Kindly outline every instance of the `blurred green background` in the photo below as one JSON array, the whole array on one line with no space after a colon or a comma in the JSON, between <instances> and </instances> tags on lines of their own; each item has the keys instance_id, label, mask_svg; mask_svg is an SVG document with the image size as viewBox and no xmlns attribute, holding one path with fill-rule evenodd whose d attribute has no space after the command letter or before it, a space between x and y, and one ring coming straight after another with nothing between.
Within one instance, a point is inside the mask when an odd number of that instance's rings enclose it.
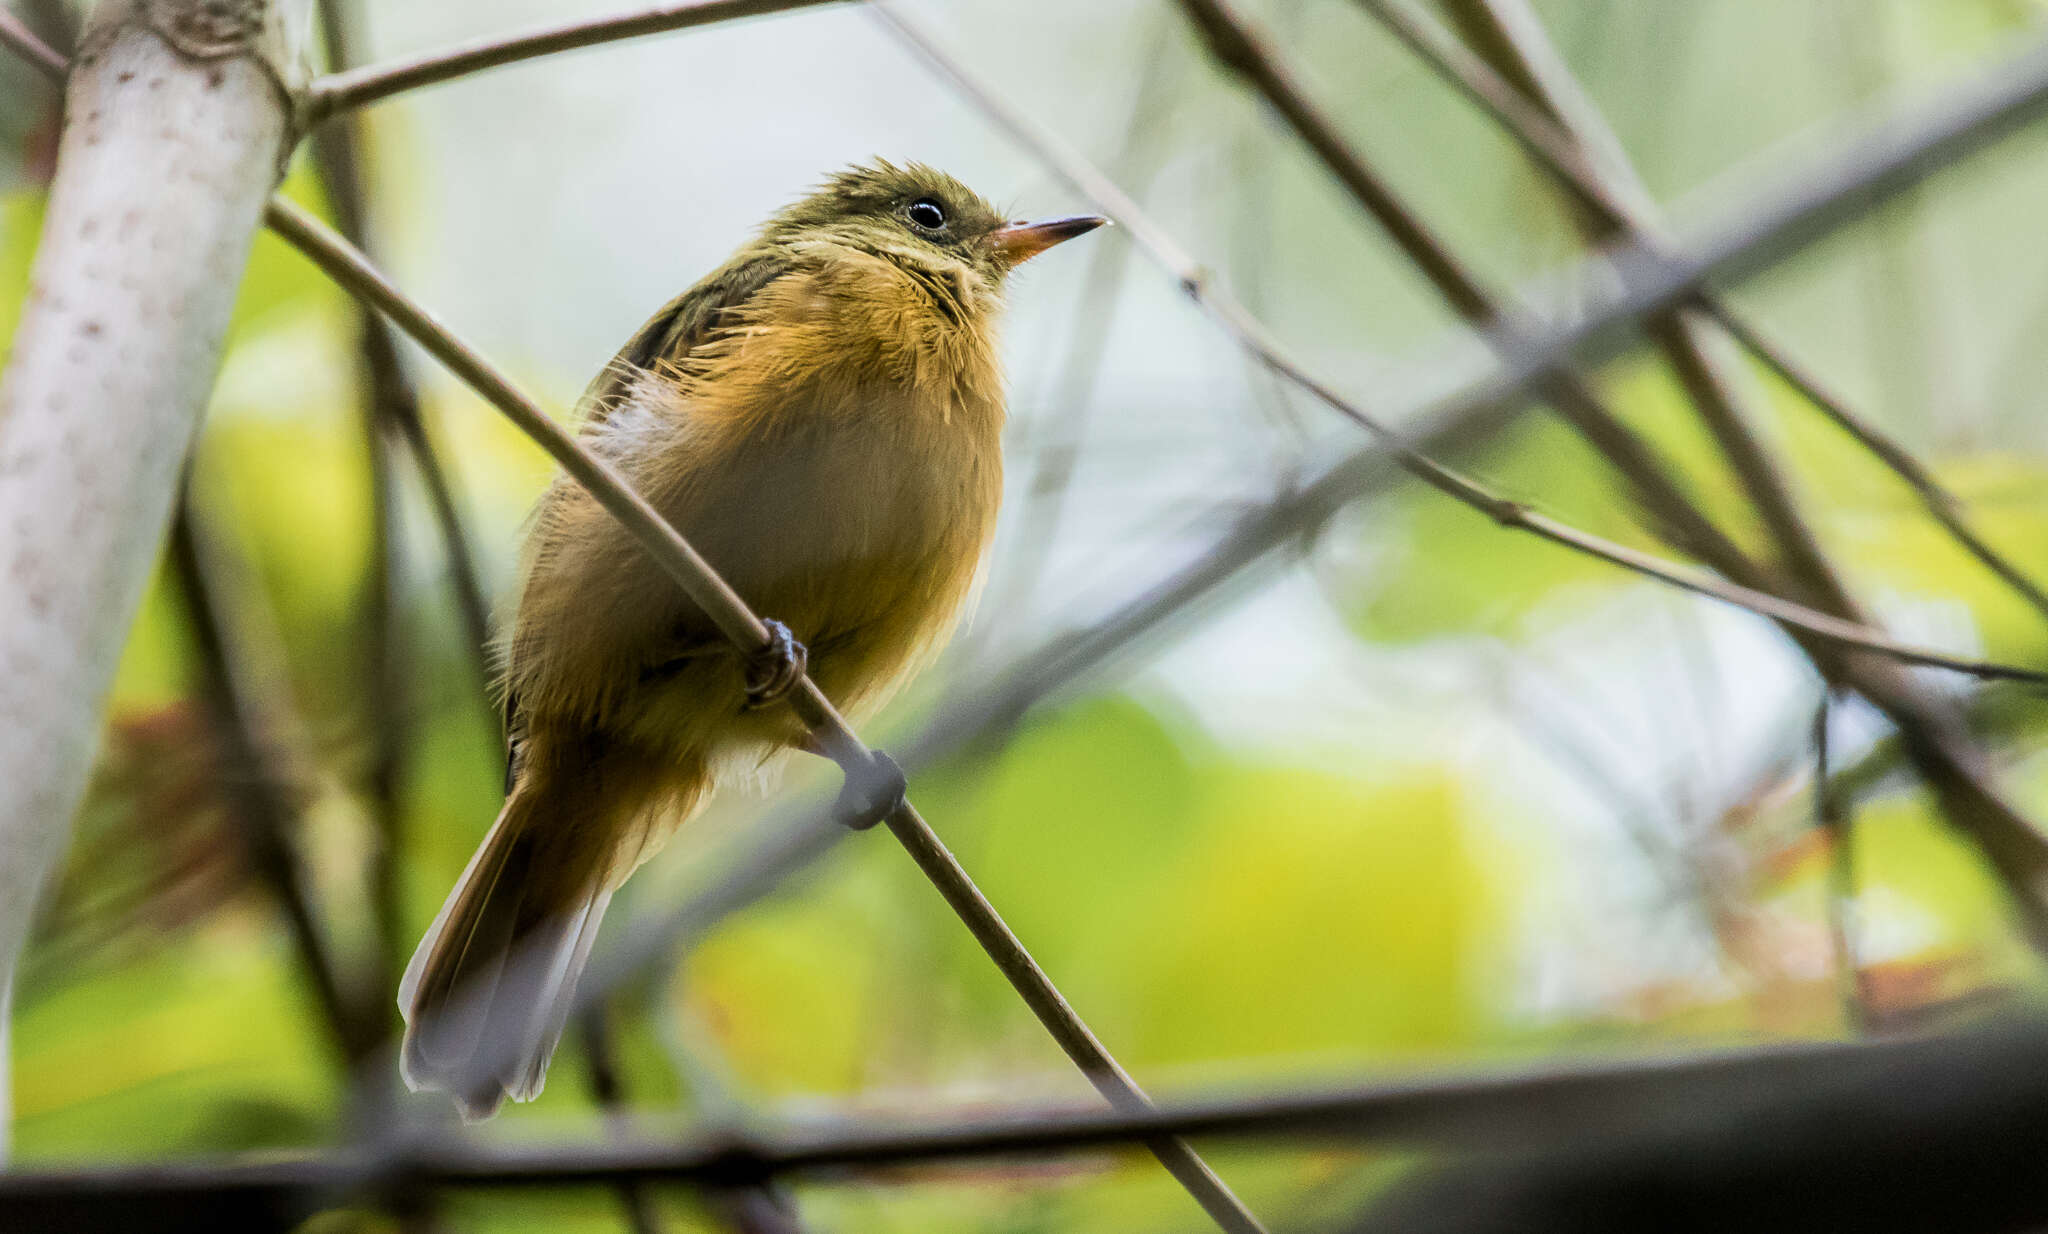
<instances>
[{"instance_id":1,"label":"blurred green background","mask_svg":"<svg viewBox=\"0 0 2048 1234\"><path fill-rule=\"evenodd\" d=\"M2042 980L1980 860L1933 816L1870 712L1842 707L1832 732L1856 788L1856 891L1848 906L1862 1011L1847 1007L1826 902L1828 847L1811 826L1810 730L1820 688L1793 649L1763 623L1536 542L1411 487L1347 512L1308 547L1028 717L1015 739L918 779L914 798L1102 1039L1157 1096L1603 1051L1635 1051L1937 1022L2038 993ZM589 375L655 306L716 264L756 221L832 167L875 154L935 162L1024 214L1083 206L853 8L831 8L585 51L432 89L366 113L375 247L399 281L564 414ZM410 949L498 807L499 747L416 473L397 463L396 699L375 709L373 492L348 303L280 242L259 237L191 481L237 653L288 786L319 914L354 979L371 985ZM346 1072L234 816L177 589L159 584L132 635L95 784L15 999L15 1154L31 1164L319 1145L340 1137ZM1238 513L1351 446L1356 431L1259 374L1114 231L1035 266L1013 295L1011 500L983 608L956 648L872 734L886 747L993 664L1086 624L1195 554ZM863 835L622 998L615 1015L627 1102L636 1113L928 1113L1091 1094L897 848ZM1480 356L1402 259L1247 93L1217 74L1168 5L1066 1L916 5L974 70L1098 160L1313 364L1394 414L1474 373ZM2037 242L2048 160L2029 131L1733 292L1774 335L1930 462L2012 561L2048 576L2048 250ZM2044 36L2044 6L2019 0L1543 0L1535 9L1653 192L1678 221L1740 201L1746 166L1788 140L1822 148L1843 118L1932 91ZM1534 286L1563 308L1582 245L1555 195L1501 136L1344 0L1246 3L1353 139L1497 287ZM2048 625L1929 523L1908 489L1761 372L1753 387L1841 565L1895 635L2030 665L2048 660ZM921 1171L800 1190L807 1225L840 1231L1184 1230L1199 1215L1148 1158L1102 1153L1028 1166ZM494 593L506 589L523 512L551 474L543 457L422 357L407 355ZM1605 536L1655 546L1611 474L1563 427L1532 416L1475 465L1507 494ZM1406 1163L1397 1152L1218 1151L1216 1165L1280 1229L1347 1213ZM8 165L0 205L0 340L9 337L32 259L55 117L51 95L13 65L0 71ZM1635 355L1596 375L1629 420L1687 464L1692 492L1747 533L1739 496L1663 367ZM604 8L555 0L419 5L373 0L361 20L380 57ZM1929 675L1971 709L2017 801L2048 818L2047 708ZM766 807L728 800L629 886L613 923L678 902ZM609 1194L451 1198L449 1229L619 1229ZM602 1136L573 1032L544 1098L484 1129L518 1141ZM387 939L374 924L380 852L396 866L401 920ZM681 1193L661 1200L673 1230L722 1228ZM379 739L396 735L394 797L380 822ZM325 208L303 157L287 191ZM378 1228L381 1217L335 1214L317 1229Z\"/></svg>"}]
</instances>

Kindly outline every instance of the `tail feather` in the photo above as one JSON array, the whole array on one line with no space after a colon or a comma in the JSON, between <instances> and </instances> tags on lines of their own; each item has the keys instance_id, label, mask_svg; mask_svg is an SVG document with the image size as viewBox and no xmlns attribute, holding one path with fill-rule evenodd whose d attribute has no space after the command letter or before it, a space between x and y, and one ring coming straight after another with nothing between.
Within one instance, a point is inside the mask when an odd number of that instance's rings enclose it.
<instances>
[{"instance_id":1,"label":"tail feather","mask_svg":"<svg viewBox=\"0 0 2048 1234\"><path fill-rule=\"evenodd\" d=\"M697 806L709 781L702 759L648 753L589 733L529 733L505 806L415 952L400 985L399 1002L407 1024L400 1071L410 1089L447 1092L470 1119L488 1118L507 1097L524 1102L537 1096L574 1004L574 994L614 888Z\"/></svg>"},{"instance_id":2,"label":"tail feather","mask_svg":"<svg viewBox=\"0 0 2048 1234\"><path fill-rule=\"evenodd\" d=\"M611 894L602 862L579 878L560 867L554 828L537 825L530 792L515 791L415 952L400 986L399 1001L407 1026L401 1057L402 1076L410 1089L446 1091L470 1120L489 1117L507 1095L522 1102L538 1095L573 1002L575 988Z\"/></svg>"}]
</instances>

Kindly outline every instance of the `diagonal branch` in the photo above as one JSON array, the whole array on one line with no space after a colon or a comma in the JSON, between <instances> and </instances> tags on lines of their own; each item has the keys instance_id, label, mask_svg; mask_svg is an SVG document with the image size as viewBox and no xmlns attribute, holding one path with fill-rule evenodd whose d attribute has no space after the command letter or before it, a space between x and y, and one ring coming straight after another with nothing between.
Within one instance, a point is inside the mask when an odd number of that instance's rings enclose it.
<instances>
[{"instance_id":1,"label":"diagonal branch","mask_svg":"<svg viewBox=\"0 0 2048 1234\"><path fill-rule=\"evenodd\" d=\"M291 203L274 199L267 220L341 286L377 308L545 449L618 520L666 573L679 584L736 647L748 652L767 647L769 636L759 617L672 527L606 463L586 450L483 358L405 296L360 253ZM1114 1107L1129 1110L1150 1107L1142 1091L1086 1027L917 811L905 800L886 820L890 829L1067 1054ZM1223 1229L1234 1231L1260 1231L1257 1220L1183 1140L1162 1139L1147 1146ZM811 680L804 678L790 696L791 705L827 754L852 777L866 776L875 758Z\"/></svg>"},{"instance_id":2,"label":"diagonal branch","mask_svg":"<svg viewBox=\"0 0 2048 1234\"><path fill-rule=\"evenodd\" d=\"M1955 709L1887 664L1847 664L1823 648L1806 648L1826 679L1858 690L1898 728L1921 776L1930 784L1950 822L1975 840L2013 891L2024 930L2036 947L2048 947L2048 881L2043 881L2048 839L2001 793ZM1779 462L1767 448L1719 369L1699 316L1678 305L1670 316L1652 319L1651 331L1669 354L1703 419L1753 502L1802 592L1810 601L1843 618L1862 621L1861 610L1827 556ZM1580 116L1597 125L1597 115L1547 42L1540 22L1520 0L1457 0L1451 11L1462 15L1481 47L1504 64L1507 74L1533 92L1529 100L1560 121L1562 136L1587 153L1589 144L1567 117ZM1630 213L1600 218L1587 197L1581 201L1594 240L1658 244L1656 235L1640 236ZM1611 196L1644 195L1624 159L1605 181ZM1607 139L1604 147L1618 151L1620 143Z\"/></svg>"},{"instance_id":3,"label":"diagonal branch","mask_svg":"<svg viewBox=\"0 0 2048 1234\"><path fill-rule=\"evenodd\" d=\"M17 16L10 9L0 8L0 44L6 45L28 63L54 81L61 83L67 74L68 64L64 56L46 43Z\"/></svg>"},{"instance_id":4,"label":"diagonal branch","mask_svg":"<svg viewBox=\"0 0 2048 1234\"><path fill-rule=\"evenodd\" d=\"M1453 311L1476 328L1497 348L1505 349L1528 332L1521 307L1493 296L1408 203L1374 172L1308 98L1306 90L1268 48L1221 0L1182 0L1180 5L1219 63L1251 84L1318 159L1423 273ZM1547 372L1538 389L1566 420L1626 479L1665 536L1734 579L1762 589L1768 581L1748 562L1740 547L1711 523L1671 477L1672 468L1574 372Z\"/></svg>"},{"instance_id":5,"label":"diagonal branch","mask_svg":"<svg viewBox=\"0 0 2048 1234\"><path fill-rule=\"evenodd\" d=\"M1356 0L1441 77L1497 121L1572 196L1579 210L1607 227L1652 244L1667 243L1646 211L1604 184L1598 165L1554 114L1524 97L1521 89L1445 31L1399 0ZM2042 614L2048 617L2048 592L1992 547L1969 524L1963 502L1943 486L1911 453L1858 413L1714 292L1702 290L1694 302L1736 341L1912 488L1930 515L1970 554ZM1533 84L1539 76L1531 72L1517 78Z\"/></svg>"},{"instance_id":6,"label":"diagonal branch","mask_svg":"<svg viewBox=\"0 0 2048 1234\"><path fill-rule=\"evenodd\" d=\"M403 92L513 63L595 45L674 30L822 5L838 0L687 0L628 13L551 26L511 35L484 38L438 51L382 64L332 73L311 83L306 104L307 124L317 124L339 111L357 107Z\"/></svg>"},{"instance_id":7,"label":"diagonal branch","mask_svg":"<svg viewBox=\"0 0 2048 1234\"><path fill-rule=\"evenodd\" d=\"M2048 951L2048 839L2001 794L1953 710L1920 689L1892 662L1845 657L1834 647L1792 627L1789 631L1824 678L1862 693L1900 729L1922 775L1935 791L1951 823L1973 838L2010 889L2028 940ZM1429 274L1451 306L1472 317L1505 352L1521 332L1512 317L1498 310L1409 208L1371 172L1264 45L1220 0L1180 0L1220 61L1252 83L1335 175ZM1681 306L1675 301L1645 306L1641 315L1673 357L1698 409L1756 505L1805 597L1844 621L1865 624L1803 516L1776 462L1756 437L1689 327L1675 318L1662 328L1656 322ZM1649 457L1647 449L1569 374L1554 374L1545 389L1568 420L1630 480L1650 508L1718 571L1741 586L1776 592L1773 576L1705 521Z\"/></svg>"},{"instance_id":8,"label":"diagonal branch","mask_svg":"<svg viewBox=\"0 0 2048 1234\"><path fill-rule=\"evenodd\" d=\"M1726 333L1878 460L1914 491L1927 512L1962 548L2043 616L2048 616L2048 590L1984 540L1968 519L1966 502L1945 486L1906 448L1876 427L1781 347L1718 297L1702 296L1701 305Z\"/></svg>"}]
</instances>

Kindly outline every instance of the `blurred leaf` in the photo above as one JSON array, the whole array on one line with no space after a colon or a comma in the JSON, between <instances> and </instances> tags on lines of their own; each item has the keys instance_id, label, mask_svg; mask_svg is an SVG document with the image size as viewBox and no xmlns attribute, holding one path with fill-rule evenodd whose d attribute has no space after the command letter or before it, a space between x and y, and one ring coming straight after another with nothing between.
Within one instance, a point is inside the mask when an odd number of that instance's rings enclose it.
<instances>
[{"instance_id":1,"label":"blurred leaf","mask_svg":"<svg viewBox=\"0 0 2048 1234\"><path fill-rule=\"evenodd\" d=\"M160 1156L168 1152L251 1147L262 1128L302 1135L325 1125L336 1094L333 1067L309 992L302 988L283 940L262 917L261 931L247 918L228 918L185 948L161 951L18 1008L15 1028L17 1151L23 1160ZM266 1110L261 1128L225 1113L237 1103Z\"/></svg>"},{"instance_id":2,"label":"blurred leaf","mask_svg":"<svg viewBox=\"0 0 2048 1234\"><path fill-rule=\"evenodd\" d=\"M1451 781L1424 775L1387 782L1351 781L1302 769L1219 770L1204 801L1198 842L1166 879L1152 905L1152 924L1129 959L1128 978L1150 1015L1139 1025L1132 1056L1159 1062L1268 1059L1289 1054L1373 1058L1473 1045L1485 1037L1499 1016L1483 980L1503 961L1509 914L1503 884L1462 814L1461 795Z\"/></svg>"},{"instance_id":3,"label":"blurred leaf","mask_svg":"<svg viewBox=\"0 0 2048 1234\"><path fill-rule=\"evenodd\" d=\"M767 1092L853 1092L868 1079L865 1054L871 1014L887 1001L877 997L877 971L895 958L876 954L872 941L843 928L844 915L838 905L779 901L775 906L743 916L698 950L690 966L692 1001L725 1044L731 1066Z\"/></svg>"},{"instance_id":4,"label":"blurred leaf","mask_svg":"<svg viewBox=\"0 0 2048 1234\"><path fill-rule=\"evenodd\" d=\"M4 364L11 349L28 288L30 272L42 225L45 194L39 189L13 191L0 196L0 364Z\"/></svg>"}]
</instances>

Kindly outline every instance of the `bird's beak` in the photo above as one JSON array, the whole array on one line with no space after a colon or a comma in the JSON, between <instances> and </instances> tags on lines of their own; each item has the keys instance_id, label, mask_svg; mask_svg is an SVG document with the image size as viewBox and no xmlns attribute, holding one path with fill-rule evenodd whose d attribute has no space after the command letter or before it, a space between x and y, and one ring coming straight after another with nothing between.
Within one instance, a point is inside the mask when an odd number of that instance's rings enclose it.
<instances>
[{"instance_id":1,"label":"bird's beak","mask_svg":"<svg viewBox=\"0 0 2048 1234\"><path fill-rule=\"evenodd\" d=\"M988 233L987 242L992 251L1010 265L1014 266L1064 241L1089 232L1109 222L1106 218L1094 215L1079 215L1038 222L1008 224Z\"/></svg>"}]
</instances>

